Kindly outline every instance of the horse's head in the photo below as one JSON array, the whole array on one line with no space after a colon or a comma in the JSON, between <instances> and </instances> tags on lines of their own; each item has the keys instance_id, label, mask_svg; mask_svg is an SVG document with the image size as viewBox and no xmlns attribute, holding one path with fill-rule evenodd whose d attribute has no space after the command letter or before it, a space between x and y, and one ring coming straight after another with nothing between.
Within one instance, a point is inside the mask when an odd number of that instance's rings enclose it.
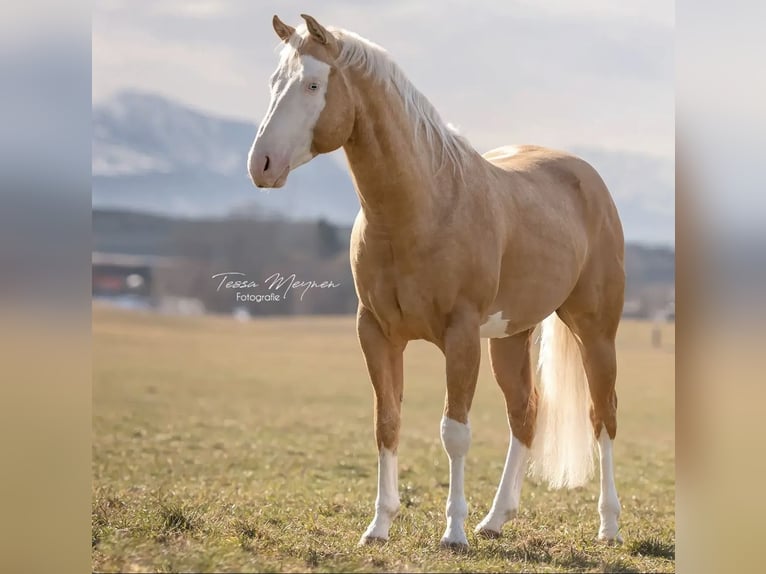
<instances>
[{"instance_id":1,"label":"horse's head","mask_svg":"<svg viewBox=\"0 0 766 574\"><path fill-rule=\"evenodd\" d=\"M317 154L331 152L342 146L350 137L354 121L354 108L350 91L345 76L333 65L340 51L339 39L310 16L301 15L307 24L299 30L285 24L275 15L273 19L274 30L284 43L278 67L270 79L271 99L249 154L248 167L250 176L257 187L283 187L290 170L310 161Z\"/></svg>"}]
</instances>

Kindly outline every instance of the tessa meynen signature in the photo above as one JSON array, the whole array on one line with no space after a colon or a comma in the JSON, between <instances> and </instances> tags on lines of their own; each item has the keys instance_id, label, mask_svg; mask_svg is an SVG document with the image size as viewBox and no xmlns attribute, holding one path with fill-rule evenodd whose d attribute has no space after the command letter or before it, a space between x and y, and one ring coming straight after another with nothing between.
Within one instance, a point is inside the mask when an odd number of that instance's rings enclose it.
<instances>
[{"instance_id":1,"label":"tessa meynen signature","mask_svg":"<svg viewBox=\"0 0 766 574\"><path fill-rule=\"evenodd\" d=\"M326 289L340 286L340 282L328 281L319 282L313 281L298 281L295 274L284 276L280 273L275 273L268 277L262 284L247 278L246 273L231 271L212 275L211 279L220 279L216 291L224 289L233 289L237 290L263 288L271 292L271 296L276 296L275 300L279 301L279 296L276 292L281 290L282 297L287 298L291 290L301 290L300 301L310 289ZM249 296L237 292L237 300L245 300Z\"/></svg>"}]
</instances>

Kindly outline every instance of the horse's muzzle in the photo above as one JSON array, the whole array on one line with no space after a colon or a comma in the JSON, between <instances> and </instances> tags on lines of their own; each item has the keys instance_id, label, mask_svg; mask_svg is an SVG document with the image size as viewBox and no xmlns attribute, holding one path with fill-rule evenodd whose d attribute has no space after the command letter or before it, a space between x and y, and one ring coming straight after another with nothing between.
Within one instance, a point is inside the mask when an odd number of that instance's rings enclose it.
<instances>
[{"instance_id":1,"label":"horse's muzzle","mask_svg":"<svg viewBox=\"0 0 766 574\"><path fill-rule=\"evenodd\" d=\"M271 155L262 153L254 153L249 156L248 168L251 179L256 187L263 188L281 188L285 183L290 170L289 162L280 158L276 158Z\"/></svg>"}]
</instances>

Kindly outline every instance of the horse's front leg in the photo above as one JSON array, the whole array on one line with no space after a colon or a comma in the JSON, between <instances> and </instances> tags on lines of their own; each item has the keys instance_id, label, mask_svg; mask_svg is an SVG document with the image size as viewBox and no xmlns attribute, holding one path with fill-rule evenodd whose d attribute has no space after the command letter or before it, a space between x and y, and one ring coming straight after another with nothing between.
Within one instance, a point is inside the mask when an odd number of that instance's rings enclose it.
<instances>
[{"instance_id":1,"label":"horse's front leg","mask_svg":"<svg viewBox=\"0 0 766 574\"><path fill-rule=\"evenodd\" d=\"M446 512L447 526L441 541L441 546L465 550L468 546L464 525L468 512L464 491L464 464L471 441L471 435L468 417L477 381L481 354L478 315L470 311L454 312L444 338L443 347L446 360L447 390L444 413L441 423L441 437L443 446L448 456L450 465L450 481Z\"/></svg>"},{"instance_id":2,"label":"horse's front leg","mask_svg":"<svg viewBox=\"0 0 766 574\"><path fill-rule=\"evenodd\" d=\"M398 484L397 448L399 439L400 419L403 385L403 352L405 344L394 344L384 335L377 321L369 311L360 305L357 317L357 332L375 395L375 435L379 454L378 463L378 486L374 518L360 539L359 545L388 540L390 526L398 511L400 504Z\"/></svg>"}]
</instances>

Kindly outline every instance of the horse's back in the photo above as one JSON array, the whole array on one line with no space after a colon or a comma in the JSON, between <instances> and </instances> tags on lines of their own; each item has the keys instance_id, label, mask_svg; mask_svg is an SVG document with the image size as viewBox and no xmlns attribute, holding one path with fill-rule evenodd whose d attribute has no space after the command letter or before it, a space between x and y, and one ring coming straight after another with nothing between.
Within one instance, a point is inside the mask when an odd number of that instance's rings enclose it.
<instances>
[{"instance_id":1,"label":"horse's back","mask_svg":"<svg viewBox=\"0 0 766 574\"><path fill-rule=\"evenodd\" d=\"M524 194L531 203L561 207L562 200L572 204L575 210L582 215L582 223L588 228L592 241L598 236L621 248L623 243L622 226L611 194L597 170L584 159L563 151L534 145L506 146L491 150L482 156L489 162L509 174L510 180L509 192Z\"/></svg>"},{"instance_id":2,"label":"horse's back","mask_svg":"<svg viewBox=\"0 0 766 574\"><path fill-rule=\"evenodd\" d=\"M529 169L542 163L576 157L565 152L540 146L530 145L511 145L495 148L482 155L486 160L500 168L508 170Z\"/></svg>"},{"instance_id":3,"label":"horse's back","mask_svg":"<svg viewBox=\"0 0 766 574\"><path fill-rule=\"evenodd\" d=\"M522 145L520 146L506 146L494 149L484 154L484 158L495 166L509 173L523 174L531 181L546 179L563 187L575 184L591 195L606 196L612 200L605 184L596 170L585 160L577 156L560 150L532 145Z\"/></svg>"}]
</instances>

